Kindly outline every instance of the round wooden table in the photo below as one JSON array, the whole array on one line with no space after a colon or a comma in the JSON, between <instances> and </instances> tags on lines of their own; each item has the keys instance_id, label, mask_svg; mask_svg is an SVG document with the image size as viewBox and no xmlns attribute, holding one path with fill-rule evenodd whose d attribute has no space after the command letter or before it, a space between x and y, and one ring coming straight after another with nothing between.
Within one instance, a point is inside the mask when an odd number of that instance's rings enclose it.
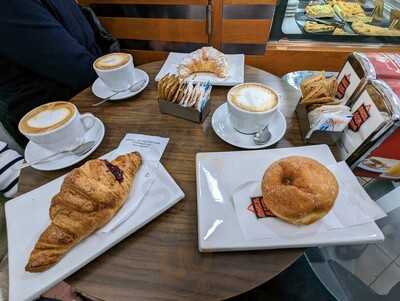
<instances>
[{"instance_id":1,"label":"round wooden table","mask_svg":"<svg viewBox=\"0 0 400 301\"><path fill-rule=\"evenodd\" d=\"M292 249L246 252L202 253L198 252L197 237L196 186L195 175L195 154L199 152L208 152L240 150L219 139L211 127L212 112L226 100L227 87L214 87L212 93L212 107L211 112L203 124L198 124L171 116L159 113L154 79L162 65L162 61L139 66L148 73L151 79L148 87L139 95L127 100L109 103L98 107L90 106L99 100L87 89L72 99L81 112L91 112L103 120L106 127L106 135L101 145L90 157L95 158L115 148L126 133L138 133L168 137L170 141L161 161L184 192L186 196L181 202L65 280L77 289L104 300L205 300L221 300L243 293L271 279L292 264L303 253L303 249ZM275 147L284 147L302 145L299 127L294 111L299 95L297 91L283 82L277 77L256 68L245 66L245 81L266 83L277 90L281 96L281 109L286 117L288 130L285 136ZM27 192L69 171L41 172L28 168L23 170L20 179L20 192Z\"/></svg>"}]
</instances>

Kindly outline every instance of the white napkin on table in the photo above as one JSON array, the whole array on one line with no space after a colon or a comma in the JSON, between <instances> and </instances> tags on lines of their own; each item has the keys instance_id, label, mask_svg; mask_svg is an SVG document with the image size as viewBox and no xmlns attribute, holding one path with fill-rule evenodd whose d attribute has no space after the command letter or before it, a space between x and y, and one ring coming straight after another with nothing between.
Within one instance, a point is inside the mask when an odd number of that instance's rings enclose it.
<instances>
[{"instance_id":1,"label":"white napkin on table","mask_svg":"<svg viewBox=\"0 0 400 301\"><path fill-rule=\"evenodd\" d=\"M260 181L253 181L246 183L238 188L233 195L233 201L235 210L242 232L247 240L253 240L278 237L289 237L307 236L321 234L335 229L346 228L357 225L368 223L385 216L383 210L371 200L359 183L347 165L343 162L328 167L335 175L339 184L339 193L333 208L326 216L310 225L304 226L298 226L287 223L277 218L268 217L258 219L255 214L247 208L251 204L250 197L261 196L261 185Z\"/></svg>"},{"instance_id":2,"label":"white napkin on table","mask_svg":"<svg viewBox=\"0 0 400 301\"><path fill-rule=\"evenodd\" d=\"M141 153L142 157L145 161L159 161L163 154L169 141L169 138L160 137L156 136L151 136L139 134L126 134L122 141L120 143L119 147L114 151L114 155L118 155L124 153L130 152L137 151Z\"/></svg>"},{"instance_id":3,"label":"white napkin on table","mask_svg":"<svg viewBox=\"0 0 400 301\"><path fill-rule=\"evenodd\" d=\"M119 147L113 151L111 155L107 159L111 160L120 155L135 151L139 151L143 159L143 163L135 178L133 188L130 193L126 202L113 219L98 232L104 233L108 233L112 231L131 217L136 211L152 186L157 180L157 170L160 165L159 161L166 147L169 140L168 138L138 134L127 134L120 143ZM159 189L163 190L163 183L159 181Z\"/></svg>"}]
</instances>

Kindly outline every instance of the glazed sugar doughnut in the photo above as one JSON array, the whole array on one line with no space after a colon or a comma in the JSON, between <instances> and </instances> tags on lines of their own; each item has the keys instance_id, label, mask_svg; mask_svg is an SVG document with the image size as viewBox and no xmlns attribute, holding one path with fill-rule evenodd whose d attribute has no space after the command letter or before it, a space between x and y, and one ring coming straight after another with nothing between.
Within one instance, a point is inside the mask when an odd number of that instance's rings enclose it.
<instances>
[{"instance_id":1,"label":"glazed sugar doughnut","mask_svg":"<svg viewBox=\"0 0 400 301\"><path fill-rule=\"evenodd\" d=\"M300 224L305 225L310 224L320 219L328 213L333 206L338 194L338 184L335 177L325 166L314 160L306 157L298 156L290 156L274 162L265 172L263 178L262 183L263 203L279 218L293 224Z\"/></svg>"}]
</instances>

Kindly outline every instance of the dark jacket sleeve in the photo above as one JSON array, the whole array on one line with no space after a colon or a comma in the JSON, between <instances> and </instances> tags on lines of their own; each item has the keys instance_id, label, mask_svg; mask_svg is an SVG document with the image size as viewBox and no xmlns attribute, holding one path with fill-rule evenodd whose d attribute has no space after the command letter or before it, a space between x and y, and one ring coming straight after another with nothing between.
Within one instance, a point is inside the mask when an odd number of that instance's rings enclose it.
<instances>
[{"instance_id":1,"label":"dark jacket sleeve","mask_svg":"<svg viewBox=\"0 0 400 301\"><path fill-rule=\"evenodd\" d=\"M2 41L0 48L0 55L24 67L41 76L75 89L82 89L90 85L96 77L95 73L92 68L92 64L95 59L93 55L75 39L69 33L38 0L9 0L3 3L0 13L0 36ZM61 0L64 1L74 1L72 0Z\"/></svg>"}]
</instances>

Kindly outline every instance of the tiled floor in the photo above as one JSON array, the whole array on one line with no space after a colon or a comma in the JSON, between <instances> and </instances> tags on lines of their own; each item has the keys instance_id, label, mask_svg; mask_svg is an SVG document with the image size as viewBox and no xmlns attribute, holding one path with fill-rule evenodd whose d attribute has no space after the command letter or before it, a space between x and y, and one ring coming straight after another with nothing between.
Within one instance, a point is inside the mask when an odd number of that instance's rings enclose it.
<instances>
[{"instance_id":1,"label":"tiled floor","mask_svg":"<svg viewBox=\"0 0 400 301\"><path fill-rule=\"evenodd\" d=\"M400 208L398 208L389 213L387 217L377 222L385 236L385 241L376 245L380 249L392 259L391 261L372 283L370 285L373 290L379 294L384 295L388 294L391 288L400 281L400 212ZM400 295L399 298L400 301Z\"/></svg>"},{"instance_id":2,"label":"tiled floor","mask_svg":"<svg viewBox=\"0 0 400 301\"><path fill-rule=\"evenodd\" d=\"M369 285L376 280L377 277L390 265L393 260L387 254L374 244L368 245L356 246L352 251L347 247L336 247L324 248L329 252L328 258L332 259L361 280L364 284ZM346 248L346 252L340 251Z\"/></svg>"},{"instance_id":3,"label":"tiled floor","mask_svg":"<svg viewBox=\"0 0 400 301\"><path fill-rule=\"evenodd\" d=\"M389 265L386 265L384 271L369 285L373 290L379 294L384 295L388 294L390 290L395 285L400 282L400 188L397 188L383 198L377 201L381 206L381 207L389 211L388 216L378 221L377 224L381 229L385 236L384 242L377 244L377 247L387 254L392 260Z\"/></svg>"},{"instance_id":4,"label":"tiled floor","mask_svg":"<svg viewBox=\"0 0 400 301\"><path fill-rule=\"evenodd\" d=\"M400 255L400 208L397 208L392 211L388 213L388 216L376 222L384 234L386 239L381 243L378 244L378 247L388 254L392 259L397 259ZM398 201L400 206L400 195Z\"/></svg>"},{"instance_id":5,"label":"tiled floor","mask_svg":"<svg viewBox=\"0 0 400 301\"><path fill-rule=\"evenodd\" d=\"M335 300L320 282L319 280L313 272L305 257L302 256L289 268L271 280L248 292L233 298L226 300L229 301L305 301L335 301Z\"/></svg>"},{"instance_id":6,"label":"tiled floor","mask_svg":"<svg viewBox=\"0 0 400 301\"><path fill-rule=\"evenodd\" d=\"M356 288L360 291L360 296L371 288L370 294L388 295L395 285L400 288L400 188L393 190L390 194L383 196L381 183L377 186L373 185L367 189L372 198L376 199L381 198L376 202L389 214L384 218L378 220L377 224L385 235L385 239L382 243L356 246L332 247L320 248L318 249L324 260L321 264L329 268L328 262L332 260L355 276L360 285ZM325 277L321 274L320 278L328 288L333 287L337 279ZM352 291L357 290L349 284L347 288L345 281L341 289ZM316 261L314 264L318 264L320 269L321 263ZM400 301L400 295L395 298ZM335 278L344 276L334 275ZM376 300L377 296L372 299ZM392 298L394 292L392 291Z\"/></svg>"},{"instance_id":7,"label":"tiled floor","mask_svg":"<svg viewBox=\"0 0 400 301\"><path fill-rule=\"evenodd\" d=\"M396 262L392 262L389 266L387 266L383 272L379 275L375 281L370 284L370 287L377 293L381 295L387 295L389 292L393 287L395 285L400 281L400 267ZM399 298L400 300L400 295Z\"/></svg>"}]
</instances>

